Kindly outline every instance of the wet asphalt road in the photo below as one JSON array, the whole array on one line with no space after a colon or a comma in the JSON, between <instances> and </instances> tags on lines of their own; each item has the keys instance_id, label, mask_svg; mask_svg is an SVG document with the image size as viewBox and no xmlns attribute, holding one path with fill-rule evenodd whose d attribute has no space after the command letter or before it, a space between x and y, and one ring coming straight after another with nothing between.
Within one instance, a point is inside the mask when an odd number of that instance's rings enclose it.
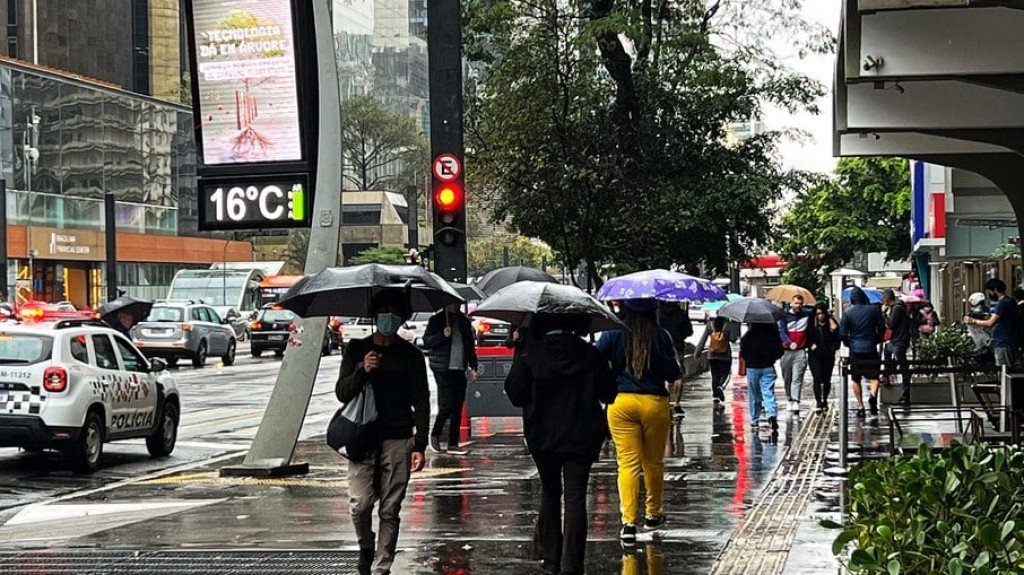
<instances>
[{"instance_id":1,"label":"wet asphalt road","mask_svg":"<svg viewBox=\"0 0 1024 575\"><path fill-rule=\"evenodd\" d=\"M91 476L72 473L62 456L56 453L26 454L14 448L0 448L0 521L5 510L82 490L88 490L210 458L217 455L246 449L254 436L274 384L281 360L268 353L258 359L251 356L247 341L239 345L236 363L230 367L219 366L212 357L205 368L196 369L185 363L171 370L181 390L183 406L177 446L170 458L150 459L142 439L105 444L102 468ZM301 438L322 433L330 416L338 405L332 393L341 357L336 350L333 355L323 358Z\"/></svg>"}]
</instances>

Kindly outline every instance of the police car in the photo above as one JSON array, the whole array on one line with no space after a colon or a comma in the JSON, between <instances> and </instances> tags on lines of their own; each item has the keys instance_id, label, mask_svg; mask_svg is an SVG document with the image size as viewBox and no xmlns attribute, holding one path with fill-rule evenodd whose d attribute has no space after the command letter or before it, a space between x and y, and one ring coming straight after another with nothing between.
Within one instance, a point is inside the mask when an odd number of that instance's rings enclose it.
<instances>
[{"instance_id":1,"label":"police car","mask_svg":"<svg viewBox=\"0 0 1024 575\"><path fill-rule=\"evenodd\" d=\"M180 415L180 396L173 379L164 371L166 366L161 359L147 360L124 336L99 321L88 319L42 319L28 323L0 323L0 447L20 447L29 451L57 449L70 458L77 470L91 472L99 466L105 441L145 437L148 451L153 457L168 456L175 446Z\"/></svg>"}]
</instances>

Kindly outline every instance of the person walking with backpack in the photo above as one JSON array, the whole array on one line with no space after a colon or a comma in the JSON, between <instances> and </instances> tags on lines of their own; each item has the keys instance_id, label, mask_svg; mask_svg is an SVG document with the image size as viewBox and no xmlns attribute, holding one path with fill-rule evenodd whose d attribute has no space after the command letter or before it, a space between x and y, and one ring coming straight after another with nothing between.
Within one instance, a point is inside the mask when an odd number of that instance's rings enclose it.
<instances>
[{"instance_id":1,"label":"person walking with backpack","mask_svg":"<svg viewBox=\"0 0 1024 575\"><path fill-rule=\"evenodd\" d=\"M817 412L821 413L827 410L827 402L831 387L831 378L834 367L836 353L840 347L839 326L824 303L818 303L815 307L815 318L807 332L808 362L812 377Z\"/></svg>"},{"instance_id":2,"label":"person walking with backpack","mask_svg":"<svg viewBox=\"0 0 1024 575\"><path fill-rule=\"evenodd\" d=\"M476 381L478 364L471 320L461 310L460 304L451 304L429 319L424 333L423 344L427 351L430 367L434 374L438 390L438 411L430 436L430 449L435 452L463 455L467 452L460 449L459 440L461 417L467 390L467 367L469 381ZM441 445L440 438L446 424L448 425L448 442L446 447Z\"/></svg>"},{"instance_id":3,"label":"person walking with backpack","mask_svg":"<svg viewBox=\"0 0 1024 575\"><path fill-rule=\"evenodd\" d=\"M716 404L725 400L724 388L728 384L731 373L732 357L731 343L735 343L738 339L738 325L721 317L717 317L707 323L704 331L695 349L694 355L698 356L704 349L706 344L709 351L709 363L712 379L712 389L713 399Z\"/></svg>"},{"instance_id":4,"label":"person walking with backpack","mask_svg":"<svg viewBox=\"0 0 1024 575\"><path fill-rule=\"evenodd\" d=\"M665 450L671 425L666 385L682 377L673 347L673 341L668 332L658 326L656 319L657 302L653 300L624 300L622 318L629 330L605 332L596 344L604 360L610 362L616 378L618 393L615 402L608 407L608 425L615 446L618 466L618 484L622 522L621 539L624 544L635 544L639 523L650 529L659 528L666 520L663 511L664 464ZM640 508L641 479L646 490L643 515Z\"/></svg>"},{"instance_id":5,"label":"person walking with backpack","mask_svg":"<svg viewBox=\"0 0 1024 575\"><path fill-rule=\"evenodd\" d=\"M791 300L790 306L785 312L784 316L778 323L778 328L784 351L781 364L782 372L789 403L789 411L799 411L803 382L807 367L806 331L813 317L813 308L804 305L804 298L796 294Z\"/></svg>"},{"instance_id":6,"label":"person walking with backpack","mask_svg":"<svg viewBox=\"0 0 1024 575\"><path fill-rule=\"evenodd\" d=\"M504 385L505 392L512 404L523 409L524 433L530 453L537 467L541 484L540 510L536 528L536 551L546 572L570 575L583 573L588 528L587 513L587 493L591 467L598 457L607 433L607 423L602 405L613 404L617 393L616 380L607 363L595 348L581 338L588 332L590 320L584 316L536 314L530 323L534 338L524 343L514 358ZM562 513L563 493L565 506L564 520Z\"/></svg>"}]
</instances>

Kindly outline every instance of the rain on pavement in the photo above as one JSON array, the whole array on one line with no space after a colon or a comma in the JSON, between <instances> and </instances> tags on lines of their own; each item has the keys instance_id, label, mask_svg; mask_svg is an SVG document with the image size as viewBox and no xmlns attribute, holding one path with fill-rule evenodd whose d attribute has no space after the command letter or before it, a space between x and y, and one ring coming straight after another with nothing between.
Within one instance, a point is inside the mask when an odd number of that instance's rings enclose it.
<instances>
[{"instance_id":1,"label":"rain on pavement","mask_svg":"<svg viewBox=\"0 0 1024 575\"><path fill-rule=\"evenodd\" d=\"M324 359L295 459L310 462L312 471L306 476L266 480L219 478L215 469L239 459L258 427L280 360L251 358L240 353L238 363L231 367L181 368L175 372L185 400L179 446L167 460L149 460L142 442L107 443L103 469L92 477L72 475L58 456L20 454L13 450L0 450L0 524L22 514L14 523L0 527L0 548L19 549L43 546L114 549L357 549L348 514L344 461L318 439L337 404L332 392L340 355ZM673 426L666 462L665 509L670 521L664 529L640 535L636 552L624 553L617 536L620 528L614 457L608 444L593 472L589 497L588 573L708 573L736 525L771 474L785 446L799 430L799 418L782 416L779 436L748 429L745 388L730 384L724 409L712 409L709 378L705 375L685 386L686 419ZM523 445L520 422L514 418L474 419L469 456L428 454L428 469L414 475L402 514L403 525L394 573L538 573L537 563L531 556L531 540L540 491L535 469ZM52 505L22 506L64 496Z\"/></svg>"}]
</instances>

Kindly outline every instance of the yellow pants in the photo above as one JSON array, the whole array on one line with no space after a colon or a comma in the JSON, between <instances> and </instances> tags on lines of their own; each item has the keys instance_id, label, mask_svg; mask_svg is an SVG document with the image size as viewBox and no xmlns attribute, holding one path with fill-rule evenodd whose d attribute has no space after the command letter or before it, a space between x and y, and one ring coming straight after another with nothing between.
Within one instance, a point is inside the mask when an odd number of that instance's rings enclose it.
<instances>
[{"instance_id":1,"label":"yellow pants","mask_svg":"<svg viewBox=\"0 0 1024 575\"><path fill-rule=\"evenodd\" d=\"M614 402L608 408L608 423L617 453L619 497L623 524L640 524L643 518L639 511L641 477L646 488L645 515L656 515L662 513L662 504L664 477L664 455L671 423L667 397L632 393L619 393Z\"/></svg>"},{"instance_id":2,"label":"yellow pants","mask_svg":"<svg viewBox=\"0 0 1024 575\"><path fill-rule=\"evenodd\" d=\"M664 551L658 546L652 544L647 546L643 554L646 557L647 575L665 575L665 560ZM623 556L623 562L622 575L642 575L641 565L644 559L635 552L633 553L628 553Z\"/></svg>"}]
</instances>

